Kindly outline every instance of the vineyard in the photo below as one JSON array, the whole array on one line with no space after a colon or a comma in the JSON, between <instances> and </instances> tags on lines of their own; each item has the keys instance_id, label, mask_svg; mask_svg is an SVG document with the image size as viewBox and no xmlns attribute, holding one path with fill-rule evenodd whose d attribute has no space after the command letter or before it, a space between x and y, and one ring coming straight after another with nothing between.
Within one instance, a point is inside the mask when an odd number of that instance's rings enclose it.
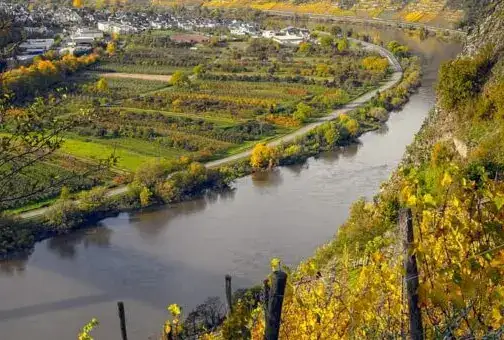
<instances>
[{"instance_id":1,"label":"vineyard","mask_svg":"<svg viewBox=\"0 0 504 340\"><path fill-rule=\"evenodd\" d=\"M292 12L300 14L319 14L337 16L371 18L391 19L409 22L419 22L448 27L452 26L463 19L464 14L462 5L454 1L434 1L430 0L412 1L370 0L347 0L338 2L324 1L270 1L232 0L207 0L202 3L211 8L238 8L247 7L259 10L273 11L278 12Z\"/></svg>"},{"instance_id":2,"label":"vineyard","mask_svg":"<svg viewBox=\"0 0 504 340\"><path fill-rule=\"evenodd\" d=\"M268 39L232 40L205 39L200 44L169 39L175 32L161 31L123 37L125 45L119 50L108 51L106 56L89 59L38 60L30 70L10 71L14 74L26 74L33 78L44 77L54 82L64 73L66 87L60 87L54 95L58 103L59 117L65 120L79 117L79 123L71 126L63 133L64 143L54 156L36 173L62 179L67 172L77 174L74 167L89 167L106 159L114 159L113 165L108 172L93 176L83 173L83 177L67 184L71 192L98 185L113 185L130 181L132 172L153 159L177 160L182 157L201 162L214 160L242 151L258 142L270 140L294 130L325 115L359 95L379 85L389 74L387 61L379 56L370 54L349 43L346 39L328 36L321 39L321 43L304 43L299 46L282 46ZM61 189L61 185L55 185L52 191L27 201L13 202L9 207L36 203L56 196ZM12 83L6 83L21 95L21 87ZM114 76L116 72L127 72L126 77ZM166 81L161 81L155 75L164 75ZM34 79L30 84L38 84Z\"/></svg>"}]
</instances>

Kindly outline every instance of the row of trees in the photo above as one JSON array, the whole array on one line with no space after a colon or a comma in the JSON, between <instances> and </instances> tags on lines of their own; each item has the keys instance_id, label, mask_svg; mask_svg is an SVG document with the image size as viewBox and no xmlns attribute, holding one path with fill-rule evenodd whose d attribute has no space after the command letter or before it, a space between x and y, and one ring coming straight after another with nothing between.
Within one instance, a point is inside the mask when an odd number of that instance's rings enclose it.
<instances>
[{"instance_id":1,"label":"row of trees","mask_svg":"<svg viewBox=\"0 0 504 340\"><path fill-rule=\"evenodd\" d=\"M92 54L76 57L72 55L65 55L60 59L56 59L51 56L44 56L36 57L32 64L27 67L24 66L4 72L0 75L1 86L0 90L3 98L10 98L11 100L23 101L30 98L34 98L38 93L43 93L53 86L57 83L63 81L69 75L96 62L99 58L99 54L93 52Z\"/></svg>"}]
</instances>

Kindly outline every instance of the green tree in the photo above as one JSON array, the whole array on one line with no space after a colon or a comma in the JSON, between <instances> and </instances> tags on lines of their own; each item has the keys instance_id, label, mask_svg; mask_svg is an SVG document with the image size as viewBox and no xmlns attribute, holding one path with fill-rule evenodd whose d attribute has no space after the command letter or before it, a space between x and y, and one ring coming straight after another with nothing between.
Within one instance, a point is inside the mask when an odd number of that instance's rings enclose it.
<instances>
[{"instance_id":1,"label":"green tree","mask_svg":"<svg viewBox=\"0 0 504 340\"><path fill-rule=\"evenodd\" d=\"M296 107L296 111L294 112L293 117L301 122L304 122L312 116L313 112L313 108L310 106L302 102L300 102Z\"/></svg>"},{"instance_id":2,"label":"green tree","mask_svg":"<svg viewBox=\"0 0 504 340\"><path fill-rule=\"evenodd\" d=\"M202 75L206 72L205 65L201 64L200 64L196 66L192 69L193 73L196 77L200 77Z\"/></svg>"},{"instance_id":3,"label":"green tree","mask_svg":"<svg viewBox=\"0 0 504 340\"><path fill-rule=\"evenodd\" d=\"M330 31L333 36L336 37L341 35L342 33L342 28L339 26L335 25L333 26L332 26Z\"/></svg>"},{"instance_id":4,"label":"green tree","mask_svg":"<svg viewBox=\"0 0 504 340\"><path fill-rule=\"evenodd\" d=\"M400 57L407 57L409 54L409 50L407 46L402 45L396 41L392 41L387 44L387 49L392 52L395 56Z\"/></svg>"},{"instance_id":5,"label":"green tree","mask_svg":"<svg viewBox=\"0 0 504 340\"><path fill-rule=\"evenodd\" d=\"M349 43L347 39L343 38L344 39L339 39L337 43L337 48L339 52L343 52L349 49Z\"/></svg>"},{"instance_id":6,"label":"green tree","mask_svg":"<svg viewBox=\"0 0 504 340\"><path fill-rule=\"evenodd\" d=\"M333 47L334 41L333 37L332 37L328 35L322 35L324 36L320 37L319 41L322 47L326 49L332 49Z\"/></svg>"}]
</instances>

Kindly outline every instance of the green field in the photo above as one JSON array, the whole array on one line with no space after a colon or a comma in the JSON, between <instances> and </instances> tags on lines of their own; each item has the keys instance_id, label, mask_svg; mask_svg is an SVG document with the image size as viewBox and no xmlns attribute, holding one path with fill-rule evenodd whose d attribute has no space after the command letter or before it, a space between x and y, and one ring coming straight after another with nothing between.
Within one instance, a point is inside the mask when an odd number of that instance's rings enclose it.
<instances>
[{"instance_id":1,"label":"green field","mask_svg":"<svg viewBox=\"0 0 504 340\"><path fill-rule=\"evenodd\" d=\"M160 147L154 142L149 142L126 138L117 140L99 140L93 139L88 141L77 139L66 139L60 151L81 158L97 161L103 160L113 155L118 158L116 167L123 170L135 171L141 164L151 159L159 157L168 158L177 158L188 153L175 149L169 149L164 147Z\"/></svg>"}]
</instances>

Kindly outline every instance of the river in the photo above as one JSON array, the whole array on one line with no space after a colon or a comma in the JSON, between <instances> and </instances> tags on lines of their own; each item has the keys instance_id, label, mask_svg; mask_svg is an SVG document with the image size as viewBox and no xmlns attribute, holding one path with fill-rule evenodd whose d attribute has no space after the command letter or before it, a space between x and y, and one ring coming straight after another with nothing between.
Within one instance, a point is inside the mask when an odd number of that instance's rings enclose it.
<instances>
[{"instance_id":1,"label":"river","mask_svg":"<svg viewBox=\"0 0 504 340\"><path fill-rule=\"evenodd\" d=\"M245 287L259 283L269 271L269 262L272 257L280 257L284 263L293 266L312 254L316 247L328 241L347 217L351 203L360 197L371 198L397 166L407 146L412 140L434 103L433 87L440 62L453 57L461 50L460 45L431 38L422 41L398 31L366 28L386 40L395 39L409 45L423 60L423 85L401 112L393 113L385 127L360 137L360 143L310 159L303 165L279 168L272 172L238 179L235 184L235 190L176 205L105 219L98 226L38 243L31 255L15 260L0 262L0 339L74 339L80 327L93 317L99 318L100 324L94 333L96 339L116 339L120 337L116 306L118 300L125 301L129 339L155 338L167 313L165 307L171 303L180 303L187 312L210 295L224 296L224 274L232 274L234 288ZM364 29L355 25L354 30Z\"/></svg>"}]
</instances>

